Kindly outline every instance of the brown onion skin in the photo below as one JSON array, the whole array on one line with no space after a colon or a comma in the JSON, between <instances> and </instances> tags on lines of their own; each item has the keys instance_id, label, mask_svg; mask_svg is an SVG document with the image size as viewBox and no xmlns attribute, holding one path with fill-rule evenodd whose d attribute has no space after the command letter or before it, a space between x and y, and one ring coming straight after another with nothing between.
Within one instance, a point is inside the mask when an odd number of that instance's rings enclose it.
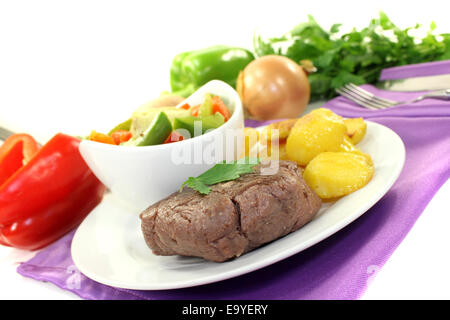
<instances>
[{"instance_id":1,"label":"brown onion skin","mask_svg":"<svg viewBox=\"0 0 450 320\"><path fill-rule=\"evenodd\" d=\"M241 98L245 110L248 117L258 120L267 120L285 118L294 118L299 116L305 110L310 98L310 87L306 73L302 67L287 57L275 55L269 55L258 58L253 61L240 73L237 83L237 90Z\"/></svg>"}]
</instances>

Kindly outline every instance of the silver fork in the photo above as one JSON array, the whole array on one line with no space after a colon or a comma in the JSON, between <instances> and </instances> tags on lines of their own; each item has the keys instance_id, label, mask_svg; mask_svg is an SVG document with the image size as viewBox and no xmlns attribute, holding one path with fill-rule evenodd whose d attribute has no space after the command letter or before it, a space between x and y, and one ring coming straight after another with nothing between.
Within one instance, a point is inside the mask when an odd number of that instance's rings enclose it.
<instances>
[{"instance_id":1,"label":"silver fork","mask_svg":"<svg viewBox=\"0 0 450 320\"><path fill-rule=\"evenodd\" d=\"M420 101L427 98L432 98L444 100L450 100L450 89L432 91L426 94L420 96L414 99L406 101L395 101L379 97L373 94L366 90L359 87L352 83L349 83L343 87L336 89L336 92L345 97L355 102L360 105L369 109L375 110L380 109L384 109L404 104L408 104Z\"/></svg>"}]
</instances>

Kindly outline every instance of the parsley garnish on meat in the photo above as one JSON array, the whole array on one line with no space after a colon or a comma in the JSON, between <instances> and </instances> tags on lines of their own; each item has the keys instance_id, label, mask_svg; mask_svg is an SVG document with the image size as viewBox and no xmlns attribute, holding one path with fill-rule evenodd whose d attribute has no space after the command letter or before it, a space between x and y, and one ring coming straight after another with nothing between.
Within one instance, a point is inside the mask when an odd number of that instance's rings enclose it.
<instances>
[{"instance_id":1,"label":"parsley garnish on meat","mask_svg":"<svg viewBox=\"0 0 450 320\"><path fill-rule=\"evenodd\" d=\"M231 162L225 162L219 163L214 166L197 177L189 177L183 184L180 189L181 191L185 185L197 191L202 194L208 195L212 189L208 186L223 182L234 180L240 177L241 175L253 172L253 168L259 163L259 159L251 158L246 157L240 160L235 161Z\"/></svg>"}]
</instances>

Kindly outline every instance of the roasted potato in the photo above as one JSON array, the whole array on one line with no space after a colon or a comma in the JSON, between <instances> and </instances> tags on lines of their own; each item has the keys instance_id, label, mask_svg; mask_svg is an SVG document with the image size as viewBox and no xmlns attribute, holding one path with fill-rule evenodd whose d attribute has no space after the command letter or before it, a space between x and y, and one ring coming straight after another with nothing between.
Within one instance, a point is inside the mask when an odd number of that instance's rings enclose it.
<instances>
[{"instance_id":1,"label":"roasted potato","mask_svg":"<svg viewBox=\"0 0 450 320\"><path fill-rule=\"evenodd\" d=\"M349 137L345 136L342 144L341 145L341 152L348 152L353 153L366 157L368 162L372 165L373 163L371 158L370 155L364 153L359 149L354 146Z\"/></svg>"},{"instance_id":2,"label":"roasted potato","mask_svg":"<svg viewBox=\"0 0 450 320\"><path fill-rule=\"evenodd\" d=\"M355 145L361 141L364 137L366 133L366 130L367 126L365 122L362 118L349 118L351 119L346 119L345 118L344 123L347 129L346 135L350 138L351 142Z\"/></svg>"},{"instance_id":3,"label":"roasted potato","mask_svg":"<svg viewBox=\"0 0 450 320\"><path fill-rule=\"evenodd\" d=\"M278 154L279 160L289 160L287 154L286 147L286 143L284 143L279 145L279 156Z\"/></svg>"},{"instance_id":4,"label":"roasted potato","mask_svg":"<svg viewBox=\"0 0 450 320\"><path fill-rule=\"evenodd\" d=\"M242 153L242 157L257 157L265 159L271 159L288 160L286 152L286 142L280 141L278 145L276 143L269 140L268 141L261 138L261 135L258 130L253 128L247 127L244 130L244 143Z\"/></svg>"},{"instance_id":5,"label":"roasted potato","mask_svg":"<svg viewBox=\"0 0 450 320\"><path fill-rule=\"evenodd\" d=\"M340 149L341 152L353 152L358 150L360 150L356 148L349 137L345 135L342 143Z\"/></svg>"},{"instance_id":6,"label":"roasted potato","mask_svg":"<svg viewBox=\"0 0 450 320\"><path fill-rule=\"evenodd\" d=\"M304 116L297 121L291 130L286 143L286 151L289 159L295 161L301 166L306 166L311 160L322 152L333 151L337 152L341 150L341 146L345 137L347 130L342 118L328 109L320 108Z\"/></svg>"},{"instance_id":7,"label":"roasted potato","mask_svg":"<svg viewBox=\"0 0 450 320\"><path fill-rule=\"evenodd\" d=\"M253 150L256 144L258 143L259 139L259 134L258 130L255 129L250 127L245 127L244 130L244 141L242 155L243 157L247 157L249 156L253 157L257 157L257 153Z\"/></svg>"},{"instance_id":8,"label":"roasted potato","mask_svg":"<svg viewBox=\"0 0 450 320\"><path fill-rule=\"evenodd\" d=\"M286 151L286 143L280 143L277 147L276 144L271 144L270 142L268 143L260 143L259 149L258 152L258 157L265 159L280 160L288 160L287 154Z\"/></svg>"},{"instance_id":9,"label":"roasted potato","mask_svg":"<svg viewBox=\"0 0 450 320\"><path fill-rule=\"evenodd\" d=\"M351 193L365 186L371 179L374 173L374 168L373 163L369 155L365 154L358 150L354 152L324 152L315 157L305 168L303 176L308 185L323 199L328 199L337 198Z\"/></svg>"},{"instance_id":10,"label":"roasted potato","mask_svg":"<svg viewBox=\"0 0 450 320\"><path fill-rule=\"evenodd\" d=\"M278 137L279 140L285 140L289 135L292 128L295 124L297 122L298 118L294 118L296 119L290 119L277 122L273 123L270 124L263 129L261 133L261 140L266 139L264 140L270 141L274 138L272 137ZM278 135L273 134L273 130L278 130Z\"/></svg>"}]
</instances>

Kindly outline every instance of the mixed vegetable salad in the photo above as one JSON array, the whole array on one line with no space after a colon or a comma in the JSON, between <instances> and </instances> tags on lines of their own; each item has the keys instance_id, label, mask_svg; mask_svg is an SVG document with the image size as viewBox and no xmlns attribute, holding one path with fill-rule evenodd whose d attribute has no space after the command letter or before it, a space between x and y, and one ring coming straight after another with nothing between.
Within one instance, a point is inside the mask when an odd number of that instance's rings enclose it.
<instances>
[{"instance_id":1,"label":"mixed vegetable salad","mask_svg":"<svg viewBox=\"0 0 450 320\"><path fill-rule=\"evenodd\" d=\"M207 93L201 104L193 106L186 103L178 107L156 107L146 104L136 110L129 119L119 124L115 127L107 134L100 133L96 131L92 131L88 138L89 140L108 144L127 146L146 146L170 143L179 141L204 134L209 130L216 129L230 119L231 113L221 97Z\"/></svg>"}]
</instances>

